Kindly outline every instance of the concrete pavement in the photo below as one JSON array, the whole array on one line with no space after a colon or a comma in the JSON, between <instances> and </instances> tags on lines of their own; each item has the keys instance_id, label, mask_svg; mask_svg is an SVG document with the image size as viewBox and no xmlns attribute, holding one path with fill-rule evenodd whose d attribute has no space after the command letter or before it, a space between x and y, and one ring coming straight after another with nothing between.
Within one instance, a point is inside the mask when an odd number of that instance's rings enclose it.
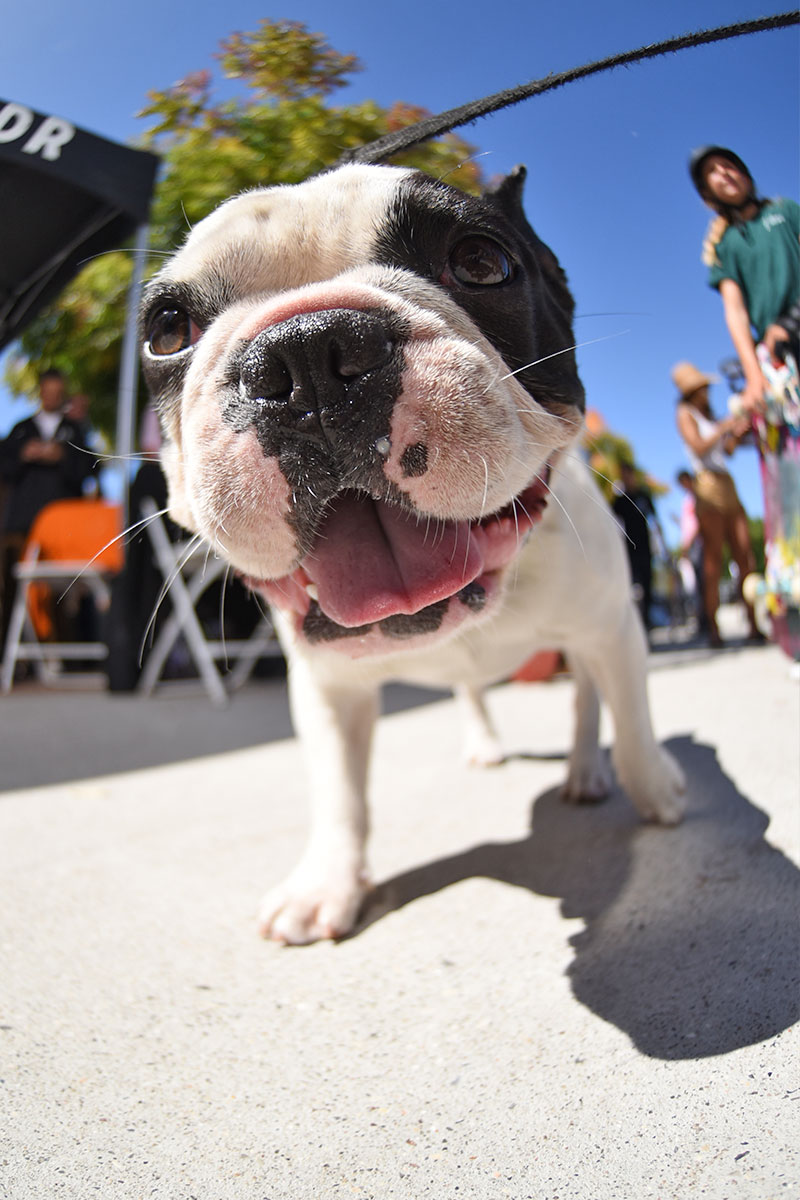
<instances>
[{"instance_id":1,"label":"concrete pavement","mask_svg":"<svg viewBox=\"0 0 800 1200\"><path fill-rule=\"evenodd\" d=\"M253 922L259 895L291 866L304 841L304 783L279 681L252 684L220 715L200 695L166 694L151 701L86 693L67 696L22 688L0 702L3 782L0 803L0 1195L16 1200L47 1197L181 1200L464 1197L551 1200L772 1200L800 1196L798 1036L798 920L800 755L798 686L778 649L765 647L706 654L654 654L650 685L657 731L683 765L690 782L689 817L674 831L643 826L620 792L596 808L568 809L557 798L570 733L571 682L499 687L490 697L509 757L501 768L479 772L460 765L457 718L450 701L397 691L378 733L372 784L374 898L356 935L338 944L285 950L257 939Z\"/></svg>"}]
</instances>

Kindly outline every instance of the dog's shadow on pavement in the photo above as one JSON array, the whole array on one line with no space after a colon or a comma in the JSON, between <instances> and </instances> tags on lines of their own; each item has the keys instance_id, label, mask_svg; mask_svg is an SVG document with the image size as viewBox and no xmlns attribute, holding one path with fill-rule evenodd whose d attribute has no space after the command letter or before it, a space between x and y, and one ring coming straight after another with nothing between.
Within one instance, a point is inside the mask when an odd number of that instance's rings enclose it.
<instances>
[{"instance_id":1,"label":"dog's shadow on pavement","mask_svg":"<svg viewBox=\"0 0 800 1200\"><path fill-rule=\"evenodd\" d=\"M533 803L531 834L518 842L485 844L388 879L377 887L358 928L365 928L386 913L469 877L489 877L544 895L561 897L564 917L584 919L585 928L570 940L576 954L568 973L576 999L628 1034L642 1053L666 1060L719 1055L778 1034L796 1020L800 1009L800 904L800 870L764 839L768 818L739 792L720 767L713 749L680 736L666 744L686 772L691 803L683 825L669 830L641 824L626 798L618 792L602 805L576 808L562 804L556 791L546 792Z\"/></svg>"}]
</instances>

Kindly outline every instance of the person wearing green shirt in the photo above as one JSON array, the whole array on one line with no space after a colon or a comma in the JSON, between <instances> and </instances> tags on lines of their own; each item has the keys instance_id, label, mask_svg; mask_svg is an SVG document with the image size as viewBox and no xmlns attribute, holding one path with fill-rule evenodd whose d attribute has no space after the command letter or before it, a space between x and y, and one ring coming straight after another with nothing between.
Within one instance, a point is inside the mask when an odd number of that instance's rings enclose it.
<instances>
[{"instance_id":1,"label":"person wearing green shirt","mask_svg":"<svg viewBox=\"0 0 800 1200\"><path fill-rule=\"evenodd\" d=\"M756 343L763 342L777 361L786 343L796 352L800 317L800 205L789 199L768 200L758 196L751 172L737 154L722 146L704 146L693 152L689 164L690 175L703 201L718 214L709 229L704 246L703 261L710 267L709 284L720 292L726 323L744 372L745 386L741 399L745 408L760 408L764 404L765 381L756 353Z\"/></svg>"}]
</instances>

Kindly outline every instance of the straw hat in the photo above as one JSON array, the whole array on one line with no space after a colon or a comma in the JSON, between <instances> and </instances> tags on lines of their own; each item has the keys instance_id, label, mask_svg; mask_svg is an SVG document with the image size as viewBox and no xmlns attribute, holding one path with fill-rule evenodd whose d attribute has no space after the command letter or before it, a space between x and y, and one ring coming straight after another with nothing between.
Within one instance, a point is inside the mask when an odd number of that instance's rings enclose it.
<instances>
[{"instance_id":1,"label":"straw hat","mask_svg":"<svg viewBox=\"0 0 800 1200\"><path fill-rule=\"evenodd\" d=\"M680 362L674 366L671 372L671 377L684 400L700 389L718 381L717 377L703 373L699 369L689 362Z\"/></svg>"}]
</instances>

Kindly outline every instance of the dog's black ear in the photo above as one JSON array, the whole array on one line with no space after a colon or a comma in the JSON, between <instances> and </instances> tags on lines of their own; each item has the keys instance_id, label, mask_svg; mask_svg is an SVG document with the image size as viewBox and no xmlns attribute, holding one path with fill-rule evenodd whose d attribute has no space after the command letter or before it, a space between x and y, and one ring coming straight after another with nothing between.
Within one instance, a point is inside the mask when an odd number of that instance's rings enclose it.
<instances>
[{"instance_id":1,"label":"dog's black ear","mask_svg":"<svg viewBox=\"0 0 800 1200\"><path fill-rule=\"evenodd\" d=\"M523 208L522 199L528 169L519 163L510 173L485 191L484 198L499 207L514 226L530 243L543 274L549 283L553 298L571 323L574 312L574 300L570 291L567 278L555 255L545 243L538 237L528 221Z\"/></svg>"},{"instance_id":2,"label":"dog's black ear","mask_svg":"<svg viewBox=\"0 0 800 1200\"><path fill-rule=\"evenodd\" d=\"M527 225L522 203L522 196L527 175L527 168L522 164L517 164L510 173L487 187L484 194L486 198L490 198L496 201L516 224L518 218L523 225Z\"/></svg>"}]
</instances>

